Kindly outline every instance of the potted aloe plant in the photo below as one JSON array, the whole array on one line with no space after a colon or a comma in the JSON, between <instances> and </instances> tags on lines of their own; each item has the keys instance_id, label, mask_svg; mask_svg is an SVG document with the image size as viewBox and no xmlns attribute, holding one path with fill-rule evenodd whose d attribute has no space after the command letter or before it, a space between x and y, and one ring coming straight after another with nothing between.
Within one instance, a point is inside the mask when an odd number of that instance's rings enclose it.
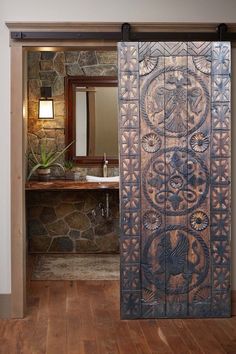
<instances>
[{"instance_id":1,"label":"potted aloe plant","mask_svg":"<svg viewBox=\"0 0 236 354\"><path fill-rule=\"evenodd\" d=\"M64 166L56 161L66 152L66 151L74 142L74 141L69 144L61 151L60 152L54 151L50 151L48 152L46 148L46 144L44 142L41 146L40 153L40 157L38 158L34 152L30 144L30 150L31 154L29 154L29 159L34 165L30 171L29 175L28 176L28 180L30 179L33 174L33 173L37 171L39 177L47 177L50 175L51 171L51 167L56 166L60 168L64 171Z\"/></svg>"}]
</instances>

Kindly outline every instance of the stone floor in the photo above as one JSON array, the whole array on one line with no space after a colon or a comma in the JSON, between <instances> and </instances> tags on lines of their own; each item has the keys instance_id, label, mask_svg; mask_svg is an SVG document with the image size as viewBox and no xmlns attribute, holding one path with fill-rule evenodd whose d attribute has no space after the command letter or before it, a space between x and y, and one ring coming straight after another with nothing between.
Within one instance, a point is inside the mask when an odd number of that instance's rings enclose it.
<instances>
[{"instance_id":1,"label":"stone floor","mask_svg":"<svg viewBox=\"0 0 236 354\"><path fill-rule=\"evenodd\" d=\"M119 280L120 276L120 255L100 255L96 254L84 255L50 255L40 255L34 256L35 259L31 275L31 280Z\"/></svg>"}]
</instances>

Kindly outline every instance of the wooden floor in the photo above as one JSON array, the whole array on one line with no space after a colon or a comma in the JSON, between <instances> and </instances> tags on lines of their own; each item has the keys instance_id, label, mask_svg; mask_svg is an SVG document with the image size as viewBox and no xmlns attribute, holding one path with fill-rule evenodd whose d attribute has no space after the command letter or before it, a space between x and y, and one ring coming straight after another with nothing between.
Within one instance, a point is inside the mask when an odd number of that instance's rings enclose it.
<instances>
[{"instance_id":1,"label":"wooden floor","mask_svg":"<svg viewBox=\"0 0 236 354\"><path fill-rule=\"evenodd\" d=\"M236 353L236 316L230 319L194 320L150 320L120 321L119 316L119 283L114 281L83 281L73 282L65 281L43 282L35 281L30 283L30 292L28 302L28 312L25 320L0 320L0 354L32 354L36 353L59 354L98 354L164 354L173 353L177 354L198 353L216 354L223 353Z\"/></svg>"}]
</instances>

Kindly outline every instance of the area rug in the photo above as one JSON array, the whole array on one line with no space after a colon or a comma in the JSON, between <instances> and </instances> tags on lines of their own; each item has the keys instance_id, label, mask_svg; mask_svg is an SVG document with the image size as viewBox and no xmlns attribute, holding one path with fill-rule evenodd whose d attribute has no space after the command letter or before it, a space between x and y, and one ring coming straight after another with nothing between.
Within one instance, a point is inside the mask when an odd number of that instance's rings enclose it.
<instances>
[{"instance_id":1,"label":"area rug","mask_svg":"<svg viewBox=\"0 0 236 354\"><path fill-rule=\"evenodd\" d=\"M32 271L31 280L118 280L120 276L120 262L119 255L38 255L35 261L34 268Z\"/></svg>"}]
</instances>

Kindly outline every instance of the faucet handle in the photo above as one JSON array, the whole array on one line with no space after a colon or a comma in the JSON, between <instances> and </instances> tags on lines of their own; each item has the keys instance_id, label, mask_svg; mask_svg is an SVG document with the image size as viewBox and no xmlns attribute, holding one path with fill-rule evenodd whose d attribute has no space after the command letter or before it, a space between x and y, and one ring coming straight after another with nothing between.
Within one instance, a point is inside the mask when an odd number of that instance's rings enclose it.
<instances>
[{"instance_id":1,"label":"faucet handle","mask_svg":"<svg viewBox=\"0 0 236 354\"><path fill-rule=\"evenodd\" d=\"M104 155L104 164L108 165L106 164L108 164L107 156L105 152Z\"/></svg>"}]
</instances>

